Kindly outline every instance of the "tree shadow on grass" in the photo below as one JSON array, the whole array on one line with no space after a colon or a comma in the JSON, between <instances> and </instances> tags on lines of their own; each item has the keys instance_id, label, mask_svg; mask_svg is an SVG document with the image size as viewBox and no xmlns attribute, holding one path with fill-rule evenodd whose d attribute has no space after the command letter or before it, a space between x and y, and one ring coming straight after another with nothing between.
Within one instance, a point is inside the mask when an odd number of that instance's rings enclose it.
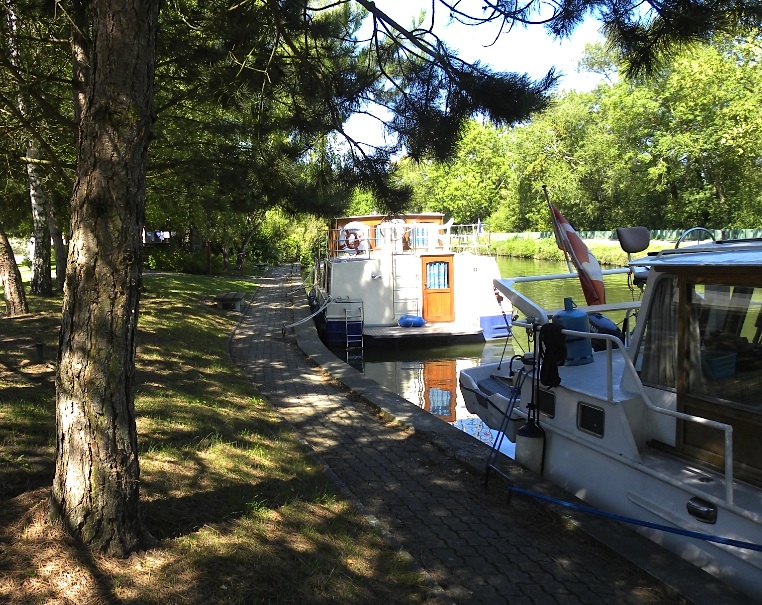
<instances>
[{"instance_id":1,"label":"tree shadow on grass","mask_svg":"<svg viewBox=\"0 0 762 605\"><path fill-rule=\"evenodd\" d=\"M301 476L286 480L267 478L253 484L238 482L206 491L195 490L186 496L164 496L140 503L147 528L156 538L164 539L178 538L207 525L232 522L249 514L275 510L298 502L331 500L335 495L333 486L318 476L307 477Z\"/></svg>"},{"instance_id":2,"label":"tree shadow on grass","mask_svg":"<svg viewBox=\"0 0 762 605\"><path fill-rule=\"evenodd\" d=\"M0 515L0 600L10 604L36 602L140 603L144 604L178 602L193 604L227 603L435 603L408 562L388 547L352 508L319 495L305 499L303 477L283 481L267 481L254 486L235 484L187 497L150 502L143 506L151 529L163 539L156 546L125 559L109 559L80 546L61 530L47 522L47 489L29 492L7 504Z\"/></svg>"}]
</instances>

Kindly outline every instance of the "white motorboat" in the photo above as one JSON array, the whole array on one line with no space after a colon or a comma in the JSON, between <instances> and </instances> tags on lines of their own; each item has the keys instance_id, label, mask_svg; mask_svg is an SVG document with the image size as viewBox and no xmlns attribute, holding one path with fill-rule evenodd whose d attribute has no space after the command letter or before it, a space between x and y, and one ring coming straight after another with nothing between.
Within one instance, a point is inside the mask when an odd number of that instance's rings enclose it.
<instances>
[{"instance_id":1,"label":"white motorboat","mask_svg":"<svg viewBox=\"0 0 762 605\"><path fill-rule=\"evenodd\" d=\"M481 231L481 225L460 226L444 221L444 215L438 213L405 214L393 218L376 215L346 217L334 220L328 235L325 256L316 262L310 300L317 317L322 338L329 346L355 348L370 345L413 343L420 345L433 342L446 344L510 336L510 306L503 311L493 295L492 280L500 277L495 257L477 254L480 247L486 249L486 237Z\"/></svg>"},{"instance_id":2,"label":"white motorboat","mask_svg":"<svg viewBox=\"0 0 762 605\"><path fill-rule=\"evenodd\" d=\"M546 310L520 293L522 280L570 277L562 276L494 280L494 285L524 318L513 322L514 330L524 328L535 338L534 351L524 357L462 370L459 383L469 409L484 415L516 442L516 459L597 509L622 517L651 539L748 594L753 600L762 598L762 358L762 241L719 241L667 250L631 262L631 270L648 275L641 303ZM588 330L585 315L595 312L609 312L617 308L633 319L624 338ZM522 425L516 438L507 428ZM560 366L552 357L565 350Z\"/></svg>"}]
</instances>

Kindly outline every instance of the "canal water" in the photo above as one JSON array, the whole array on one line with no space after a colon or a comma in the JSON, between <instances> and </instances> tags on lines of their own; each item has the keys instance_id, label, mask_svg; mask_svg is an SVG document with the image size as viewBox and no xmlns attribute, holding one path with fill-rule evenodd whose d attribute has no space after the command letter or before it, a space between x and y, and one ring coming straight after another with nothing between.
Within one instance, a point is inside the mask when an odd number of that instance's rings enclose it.
<instances>
[{"instance_id":1,"label":"canal water","mask_svg":"<svg viewBox=\"0 0 762 605\"><path fill-rule=\"evenodd\" d=\"M524 330L517 329L513 337L484 343L421 349L412 348L398 349L366 349L362 355L348 360L351 365L382 386L488 444L493 445L500 434L488 427L476 416L467 410L457 381L460 370L481 364L498 361L502 358L508 361L514 353L521 354L527 347L527 336ZM584 304L584 299L578 279L565 279L521 284L517 289L545 309L562 308L565 296ZM568 273L568 267L563 263L499 257L497 261L502 277L514 277ZM606 298L609 303L631 301L634 295L627 285L627 275L605 276ZM501 450L508 455L513 456L514 446L507 440L502 440ZM620 322L622 317L611 316L612 321ZM495 314L500 313L500 306L495 302Z\"/></svg>"}]
</instances>

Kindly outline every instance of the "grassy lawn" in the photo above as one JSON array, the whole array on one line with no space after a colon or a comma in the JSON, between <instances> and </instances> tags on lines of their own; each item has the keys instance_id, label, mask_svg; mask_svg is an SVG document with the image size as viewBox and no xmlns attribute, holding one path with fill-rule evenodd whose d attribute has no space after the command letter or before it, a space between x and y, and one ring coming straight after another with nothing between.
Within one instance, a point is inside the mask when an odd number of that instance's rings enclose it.
<instances>
[{"instance_id":1,"label":"grassy lawn","mask_svg":"<svg viewBox=\"0 0 762 605\"><path fill-rule=\"evenodd\" d=\"M226 339L239 314L216 309L211 302L215 293L228 290L254 291L255 283L241 279L180 276L146 277L139 324L137 413L140 452L142 510L147 528L159 541L158 546L123 560L108 559L80 547L47 520L47 500L53 472L55 413L54 373L61 300L29 297L32 314L17 318L0 317L0 603L433 603L419 574L373 530L341 495L303 448L292 431L233 366L226 352ZM43 363L37 360L34 343L43 343Z\"/></svg>"}]
</instances>

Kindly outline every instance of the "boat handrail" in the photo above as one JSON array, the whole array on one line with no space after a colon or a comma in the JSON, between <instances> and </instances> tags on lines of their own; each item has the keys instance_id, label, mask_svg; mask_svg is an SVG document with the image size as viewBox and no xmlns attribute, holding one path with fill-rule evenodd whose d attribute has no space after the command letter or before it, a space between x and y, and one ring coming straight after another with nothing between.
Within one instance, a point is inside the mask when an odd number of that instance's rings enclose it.
<instances>
[{"instance_id":1,"label":"boat handrail","mask_svg":"<svg viewBox=\"0 0 762 605\"><path fill-rule=\"evenodd\" d=\"M686 238L688 236L694 233L703 233L708 234L713 243L716 243L716 239L713 231L701 226L697 226L688 229L681 234L675 244L675 249L678 249L680 245Z\"/></svg>"},{"instance_id":2,"label":"boat handrail","mask_svg":"<svg viewBox=\"0 0 762 605\"><path fill-rule=\"evenodd\" d=\"M509 286L515 283L523 283L541 281L568 279L579 279L579 276L577 272L565 272L567 273L554 274L538 275L503 278L499 280ZM602 270L601 272L604 276L608 275L625 274L630 272L630 267L618 267L620 268Z\"/></svg>"},{"instance_id":3,"label":"boat handrail","mask_svg":"<svg viewBox=\"0 0 762 605\"><path fill-rule=\"evenodd\" d=\"M635 367L621 340L615 336L602 333L594 333L563 329L562 333L567 336L601 340L606 340L607 386L607 401L613 402L613 352L615 344L618 354L623 358L626 370L632 375L637 392L643 400L647 408L656 413L667 415L677 419L704 425L724 432L724 449L725 467L724 471L725 487L725 501L728 506L733 506L733 455L732 440L733 427L728 424L658 406L651 401L642 383ZM512 325L529 329L535 329L534 325L528 322L514 321Z\"/></svg>"},{"instance_id":4,"label":"boat handrail","mask_svg":"<svg viewBox=\"0 0 762 605\"><path fill-rule=\"evenodd\" d=\"M328 228L325 243L326 254L329 258L358 259L367 259L377 251L390 251L394 254L412 254L436 251L447 252L454 251L465 252L488 248L490 233L483 230L484 225L476 224L454 224L453 220L443 223L428 221L421 222L411 221L393 225L375 219L369 222L359 220L354 223L361 223L364 233L356 242L365 241L362 250L347 250L341 247L341 239L348 225ZM382 236L378 229L394 227ZM349 230L359 230L361 225L357 224Z\"/></svg>"},{"instance_id":5,"label":"boat handrail","mask_svg":"<svg viewBox=\"0 0 762 605\"><path fill-rule=\"evenodd\" d=\"M493 280L493 284L500 292L506 296L513 306L523 312L528 318L532 318L540 323L547 323L548 319L558 310L550 310L542 308L534 301L530 299L512 286L517 283L528 283L532 282L578 278L578 273L568 273L502 278ZM618 311L624 311L628 313L640 307L640 301L628 301L628 302L604 304L600 305L583 305L577 307L587 313ZM602 271L603 275L625 274L630 272L630 268L616 268Z\"/></svg>"}]
</instances>

